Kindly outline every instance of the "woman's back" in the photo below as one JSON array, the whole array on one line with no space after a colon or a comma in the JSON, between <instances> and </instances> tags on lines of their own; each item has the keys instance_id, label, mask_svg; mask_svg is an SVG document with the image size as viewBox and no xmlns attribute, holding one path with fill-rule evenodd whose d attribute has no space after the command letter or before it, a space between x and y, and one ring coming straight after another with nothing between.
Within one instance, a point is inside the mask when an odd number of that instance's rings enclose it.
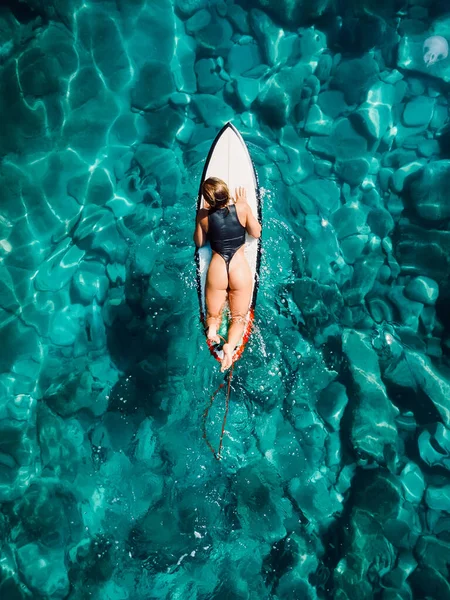
<instances>
[{"instance_id":1,"label":"woman's back","mask_svg":"<svg viewBox=\"0 0 450 600\"><path fill-rule=\"evenodd\" d=\"M212 249L223 257L228 266L231 259L237 250L245 244L245 240L246 228L240 223L235 204L221 208L210 210L208 216L208 237Z\"/></svg>"}]
</instances>

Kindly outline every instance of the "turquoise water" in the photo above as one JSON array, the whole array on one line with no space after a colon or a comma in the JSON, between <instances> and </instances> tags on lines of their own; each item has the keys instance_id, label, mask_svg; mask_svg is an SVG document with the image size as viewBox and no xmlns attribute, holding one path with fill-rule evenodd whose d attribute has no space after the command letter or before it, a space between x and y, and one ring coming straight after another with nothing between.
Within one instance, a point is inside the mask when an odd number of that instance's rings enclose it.
<instances>
[{"instance_id":1,"label":"turquoise water","mask_svg":"<svg viewBox=\"0 0 450 600\"><path fill-rule=\"evenodd\" d=\"M0 68L2 117L0 131L0 325L1 329L0 420L0 599L190 600L281 599L396 600L449 598L450 528L449 209L450 153L447 105L450 59L441 52L436 63L426 66L424 40L450 37L450 13L444 3L410 0L404 4L335 2L164 0L97 1L4 3L0 16ZM202 415L211 394L224 378L206 346L199 321L192 236L198 185L207 152L220 127L231 119L247 141L261 182L263 209L263 256L254 334L234 372L222 461L216 461L201 436ZM210 439L218 441L225 403L224 394L217 396L207 422Z\"/></svg>"}]
</instances>

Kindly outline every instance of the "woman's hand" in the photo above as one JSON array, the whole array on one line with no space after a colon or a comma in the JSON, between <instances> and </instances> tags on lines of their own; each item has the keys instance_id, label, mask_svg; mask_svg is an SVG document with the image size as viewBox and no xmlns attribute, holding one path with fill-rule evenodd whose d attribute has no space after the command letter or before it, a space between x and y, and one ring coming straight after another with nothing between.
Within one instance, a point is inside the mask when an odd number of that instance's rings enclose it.
<instances>
[{"instance_id":1,"label":"woman's hand","mask_svg":"<svg viewBox=\"0 0 450 600\"><path fill-rule=\"evenodd\" d=\"M235 203L239 202L242 203L247 203L247 200L246 191L244 187L240 187L235 189Z\"/></svg>"}]
</instances>

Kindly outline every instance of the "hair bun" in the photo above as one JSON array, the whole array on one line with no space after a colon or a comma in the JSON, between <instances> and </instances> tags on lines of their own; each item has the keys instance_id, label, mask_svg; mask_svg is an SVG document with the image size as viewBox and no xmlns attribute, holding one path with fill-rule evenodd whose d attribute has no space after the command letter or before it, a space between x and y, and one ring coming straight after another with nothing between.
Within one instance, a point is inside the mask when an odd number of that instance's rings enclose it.
<instances>
[{"instance_id":1,"label":"hair bun","mask_svg":"<svg viewBox=\"0 0 450 600\"><path fill-rule=\"evenodd\" d=\"M229 190L227 184L222 180L218 178L212 177L207 179L203 182L202 189L202 194L206 202L213 208L215 208L217 204L224 204L228 202L230 198Z\"/></svg>"}]
</instances>

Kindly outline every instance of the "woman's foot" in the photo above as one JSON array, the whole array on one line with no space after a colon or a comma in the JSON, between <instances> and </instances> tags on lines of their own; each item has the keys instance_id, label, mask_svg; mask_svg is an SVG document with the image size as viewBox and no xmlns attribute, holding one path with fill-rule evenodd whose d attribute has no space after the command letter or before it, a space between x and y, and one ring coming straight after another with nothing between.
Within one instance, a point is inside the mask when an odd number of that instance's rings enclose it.
<instances>
[{"instance_id":1,"label":"woman's foot","mask_svg":"<svg viewBox=\"0 0 450 600\"><path fill-rule=\"evenodd\" d=\"M220 343L220 339L217 333L217 329L216 325L210 325L208 329L207 335L207 339L213 342L218 344Z\"/></svg>"},{"instance_id":2,"label":"woman's foot","mask_svg":"<svg viewBox=\"0 0 450 600\"><path fill-rule=\"evenodd\" d=\"M224 355L221 364L221 372L223 372L232 366L232 355L233 353L230 344L227 343L223 345L223 353Z\"/></svg>"}]
</instances>

